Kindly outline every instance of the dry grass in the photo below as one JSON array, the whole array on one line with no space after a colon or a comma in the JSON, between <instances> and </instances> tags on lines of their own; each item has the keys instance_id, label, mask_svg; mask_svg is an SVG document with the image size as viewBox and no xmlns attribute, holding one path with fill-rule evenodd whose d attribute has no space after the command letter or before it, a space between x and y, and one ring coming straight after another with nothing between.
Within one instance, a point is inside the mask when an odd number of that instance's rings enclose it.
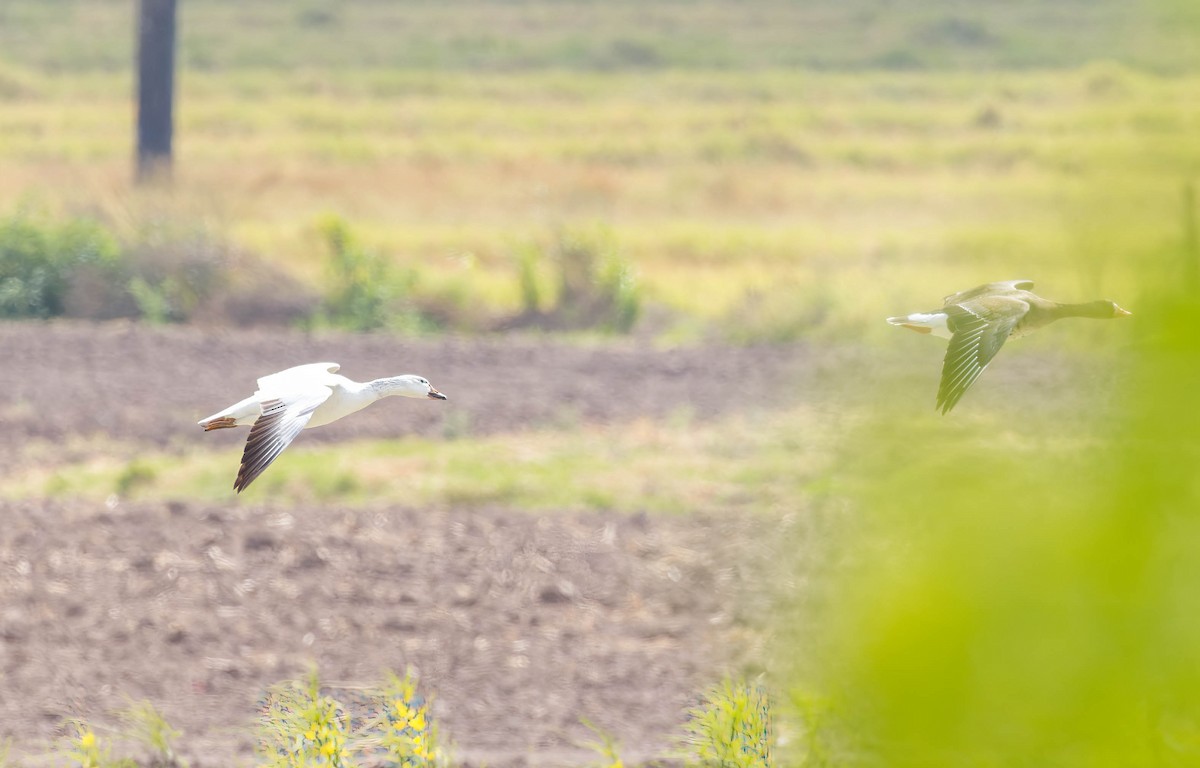
<instances>
[{"instance_id":1,"label":"dry grass","mask_svg":"<svg viewBox=\"0 0 1200 768\"><path fill-rule=\"evenodd\" d=\"M706 322L732 317L764 292L803 297L817 283L839 317L825 329L838 334L872 327L880 305L904 309L912 300L990 278L1032 275L1061 295L1090 290L1112 293L1128 274L1128 256L1173 227L1181 170L1200 161L1190 140L1200 109L1194 78L1159 78L1108 65L1051 73L841 75L784 72L599 74L527 72L473 75L372 72L185 74L182 84L177 181L169 195L133 190L128 179L130 120L127 76L94 74L62 82L26 72L24 94L6 101L0 123L0 156L7 169L0 186L0 209L33 199L64 211L98 212L117 223L159 216L201 219L314 286L325 277L325 253L316 223L331 209L347 218L366 244L420 274L427 290L464 294L498 314L519 308L518 261L523 248L548 246L560 226L604 224L635 269L647 300ZM822 328L808 313L766 319L762 334L796 337ZM1139 189L1137 210L1113 203L1102 228L1092 219L1107 188ZM932 271L943 281L931 290L923 286ZM1081 283L1081 263L1094 275Z\"/></svg>"}]
</instances>

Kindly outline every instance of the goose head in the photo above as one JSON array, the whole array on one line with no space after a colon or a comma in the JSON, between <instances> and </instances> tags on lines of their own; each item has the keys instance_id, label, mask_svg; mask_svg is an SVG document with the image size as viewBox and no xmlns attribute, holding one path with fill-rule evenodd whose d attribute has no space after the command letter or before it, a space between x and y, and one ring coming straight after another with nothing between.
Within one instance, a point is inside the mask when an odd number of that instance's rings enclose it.
<instances>
[{"instance_id":1,"label":"goose head","mask_svg":"<svg viewBox=\"0 0 1200 768\"><path fill-rule=\"evenodd\" d=\"M447 396L435 389L426 378L416 375L402 375L398 376L375 380L370 384L383 396L402 396L414 398L421 398L447 400Z\"/></svg>"},{"instance_id":2,"label":"goose head","mask_svg":"<svg viewBox=\"0 0 1200 768\"><path fill-rule=\"evenodd\" d=\"M1113 319L1132 315L1132 313L1122 308L1112 301L1106 299L1093 302L1089 304L1082 305L1090 310L1086 315L1099 319Z\"/></svg>"}]
</instances>

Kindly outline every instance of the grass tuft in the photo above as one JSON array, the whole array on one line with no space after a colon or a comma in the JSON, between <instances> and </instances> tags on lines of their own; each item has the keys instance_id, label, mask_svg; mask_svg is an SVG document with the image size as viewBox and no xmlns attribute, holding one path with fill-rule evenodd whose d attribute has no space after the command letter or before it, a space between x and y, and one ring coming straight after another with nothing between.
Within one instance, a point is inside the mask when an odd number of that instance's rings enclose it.
<instances>
[{"instance_id":1,"label":"grass tuft","mask_svg":"<svg viewBox=\"0 0 1200 768\"><path fill-rule=\"evenodd\" d=\"M139 768L136 762L129 758L112 758L111 747L102 741L88 724L78 720L70 723L75 733L67 739L66 757L81 768Z\"/></svg>"},{"instance_id":2,"label":"grass tuft","mask_svg":"<svg viewBox=\"0 0 1200 768\"><path fill-rule=\"evenodd\" d=\"M439 737L437 726L430 712L430 701L418 694L415 680L410 670L402 679L393 672L388 673L387 682L377 696L379 714L368 728L368 738L375 734L384 751L383 763L390 768L431 768L449 765L446 750Z\"/></svg>"},{"instance_id":3,"label":"grass tuft","mask_svg":"<svg viewBox=\"0 0 1200 768\"><path fill-rule=\"evenodd\" d=\"M322 685L315 667L306 681L290 681L275 686L268 692L258 730L261 756L271 768L297 768L312 766L351 768L359 764L358 757L366 764L397 768L445 768L450 762L430 710L429 700L418 692L416 680L410 672L402 678L391 672L382 686L338 699Z\"/></svg>"},{"instance_id":4,"label":"grass tuft","mask_svg":"<svg viewBox=\"0 0 1200 768\"><path fill-rule=\"evenodd\" d=\"M175 743L182 734L167 722L161 713L147 699L131 704L120 716L124 726L124 733L150 751L150 758L146 768L188 768L188 762L177 757L175 750Z\"/></svg>"},{"instance_id":5,"label":"grass tuft","mask_svg":"<svg viewBox=\"0 0 1200 768\"><path fill-rule=\"evenodd\" d=\"M619 753L620 745L615 736L585 718L580 721L596 735L597 740L586 745L599 755L600 761L595 764L596 768L624 768L625 764Z\"/></svg>"},{"instance_id":6,"label":"grass tuft","mask_svg":"<svg viewBox=\"0 0 1200 768\"><path fill-rule=\"evenodd\" d=\"M682 757L685 765L691 768L769 768L773 766L773 735L770 701L762 685L739 681L727 680L705 692L703 703L690 711Z\"/></svg>"},{"instance_id":7,"label":"grass tuft","mask_svg":"<svg viewBox=\"0 0 1200 768\"><path fill-rule=\"evenodd\" d=\"M346 707L330 696L322 694L318 673L314 667L306 682L293 681L275 686L268 695L266 710L261 717L259 729L260 754L269 768L306 768L310 766L329 766L333 768L349 768L354 765L351 759L352 745L348 743L351 735L350 715Z\"/></svg>"}]
</instances>

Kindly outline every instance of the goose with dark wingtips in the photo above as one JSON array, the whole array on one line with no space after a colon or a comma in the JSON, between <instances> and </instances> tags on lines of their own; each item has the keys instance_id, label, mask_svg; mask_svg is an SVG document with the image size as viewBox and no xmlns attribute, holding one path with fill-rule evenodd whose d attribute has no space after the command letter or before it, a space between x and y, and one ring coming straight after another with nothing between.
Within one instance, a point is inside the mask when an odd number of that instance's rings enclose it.
<instances>
[{"instance_id":1,"label":"goose with dark wingtips","mask_svg":"<svg viewBox=\"0 0 1200 768\"><path fill-rule=\"evenodd\" d=\"M402 375L360 383L336 374L340 367L337 363L314 363L294 367L257 379L258 389L255 394L197 423L206 431L243 426L251 426L234 487L239 494L269 466L303 429L325 425L358 411L384 397L393 396L445 400L446 396L431 386L427 379L414 375Z\"/></svg>"},{"instance_id":2,"label":"goose with dark wingtips","mask_svg":"<svg viewBox=\"0 0 1200 768\"><path fill-rule=\"evenodd\" d=\"M944 414L951 410L980 375L1008 339L1022 336L1059 319L1073 317L1112 319L1132 314L1108 299L1077 304L1061 303L1042 298L1031 292L1034 283L1028 279L989 283L944 297L942 309L888 318L887 323L950 339L943 365L936 406Z\"/></svg>"}]
</instances>

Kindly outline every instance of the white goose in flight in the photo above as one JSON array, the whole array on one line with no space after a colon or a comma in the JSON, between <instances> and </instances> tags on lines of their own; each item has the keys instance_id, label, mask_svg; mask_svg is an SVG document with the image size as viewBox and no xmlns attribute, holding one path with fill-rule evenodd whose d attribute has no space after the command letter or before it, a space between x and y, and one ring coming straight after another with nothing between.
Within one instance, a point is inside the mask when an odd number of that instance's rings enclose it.
<instances>
[{"instance_id":1,"label":"white goose in flight","mask_svg":"<svg viewBox=\"0 0 1200 768\"><path fill-rule=\"evenodd\" d=\"M269 466L303 429L325 425L351 414L384 397L397 395L407 397L447 400L446 396L433 388L425 378L414 375L402 375L360 383L337 374L340 364L327 362L301 365L259 378L256 393L198 422L206 431L243 426L252 426L233 488L240 493Z\"/></svg>"}]
</instances>

